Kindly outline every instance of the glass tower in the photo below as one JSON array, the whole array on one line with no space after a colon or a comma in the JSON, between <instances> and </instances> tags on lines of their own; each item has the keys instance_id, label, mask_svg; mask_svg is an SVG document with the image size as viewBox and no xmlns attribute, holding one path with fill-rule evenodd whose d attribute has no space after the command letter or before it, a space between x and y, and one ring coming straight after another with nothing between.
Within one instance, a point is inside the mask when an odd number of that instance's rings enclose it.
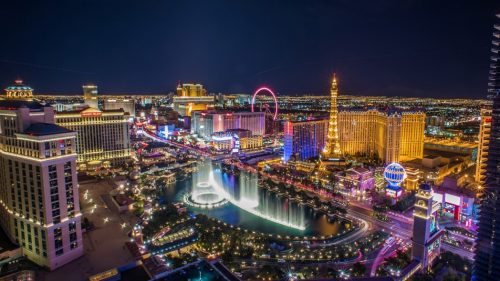
<instances>
[{"instance_id":1,"label":"glass tower","mask_svg":"<svg viewBox=\"0 0 500 281\"><path fill-rule=\"evenodd\" d=\"M496 280L500 274L500 169L500 99L499 95L500 91L500 59L499 55L500 33L500 24L495 24L494 27L492 53L490 68L490 74L488 86L488 91L493 100L491 131L486 172L485 186L481 195L481 204L479 224L474 270L473 280L479 281L486 280ZM500 14L497 14L497 21L500 23Z\"/></svg>"}]
</instances>

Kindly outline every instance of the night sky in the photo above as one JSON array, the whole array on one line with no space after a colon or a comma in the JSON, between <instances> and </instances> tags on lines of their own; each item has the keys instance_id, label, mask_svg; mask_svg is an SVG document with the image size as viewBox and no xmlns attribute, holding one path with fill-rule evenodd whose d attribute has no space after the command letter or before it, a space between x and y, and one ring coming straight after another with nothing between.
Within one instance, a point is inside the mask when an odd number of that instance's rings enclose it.
<instances>
[{"instance_id":1,"label":"night sky","mask_svg":"<svg viewBox=\"0 0 500 281\"><path fill-rule=\"evenodd\" d=\"M0 1L0 85L3 89L19 76L35 89L35 93L81 93L81 85L90 81L99 85L101 93L166 93L174 90L178 81L203 83L209 92L236 93L250 93L261 85L267 85L285 95L327 94L332 73L337 71L342 94L433 97L459 97L482 98L486 96L491 36L495 19L494 14L500 12L500 1L438 1L434 0L396 1L311 1L221 1L95 0L35 1Z\"/></svg>"}]
</instances>

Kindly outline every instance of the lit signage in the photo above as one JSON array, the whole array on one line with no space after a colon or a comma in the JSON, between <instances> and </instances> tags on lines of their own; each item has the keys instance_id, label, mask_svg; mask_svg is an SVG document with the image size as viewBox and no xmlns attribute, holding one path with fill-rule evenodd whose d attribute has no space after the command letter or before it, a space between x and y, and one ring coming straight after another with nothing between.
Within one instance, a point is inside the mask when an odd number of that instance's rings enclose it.
<instances>
[{"instance_id":1,"label":"lit signage","mask_svg":"<svg viewBox=\"0 0 500 281\"><path fill-rule=\"evenodd\" d=\"M240 141L238 135L235 135L233 136L234 140L234 146L232 150L233 153L235 153L239 152L240 146Z\"/></svg>"},{"instance_id":2,"label":"lit signage","mask_svg":"<svg viewBox=\"0 0 500 281\"><path fill-rule=\"evenodd\" d=\"M232 140L232 137L230 136L212 136L212 140L215 141L228 141Z\"/></svg>"},{"instance_id":3,"label":"lit signage","mask_svg":"<svg viewBox=\"0 0 500 281\"><path fill-rule=\"evenodd\" d=\"M399 198L401 196L402 192L402 190L401 189L397 190L389 188L386 188L385 190L385 194L387 197L394 198Z\"/></svg>"},{"instance_id":4,"label":"lit signage","mask_svg":"<svg viewBox=\"0 0 500 281\"><path fill-rule=\"evenodd\" d=\"M461 205L460 203L461 201L459 196L454 195L446 193L445 196L445 202L456 206L460 206Z\"/></svg>"},{"instance_id":5,"label":"lit signage","mask_svg":"<svg viewBox=\"0 0 500 281\"><path fill-rule=\"evenodd\" d=\"M439 193L434 193L433 196L433 201L435 201L441 203L443 202L443 195Z\"/></svg>"},{"instance_id":6,"label":"lit signage","mask_svg":"<svg viewBox=\"0 0 500 281\"><path fill-rule=\"evenodd\" d=\"M102 112L82 112L81 115L81 117L98 117L102 115Z\"/></svg>"}]
</instances>

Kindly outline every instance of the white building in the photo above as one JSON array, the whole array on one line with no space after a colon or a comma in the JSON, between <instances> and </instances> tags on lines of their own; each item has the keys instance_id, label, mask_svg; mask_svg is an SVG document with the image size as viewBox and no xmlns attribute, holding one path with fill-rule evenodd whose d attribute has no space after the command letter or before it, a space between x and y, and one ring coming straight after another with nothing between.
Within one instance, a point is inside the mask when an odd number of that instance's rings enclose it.
<instances>
[{"instance_id":1,"label":"white building","mask_svg":"<svg viewBox=\"0 0 500 281\"><path fill-rule=\"evenodd\" d=\"M134 99L130 98L131 99L123 98L117 98L115 99L108 99L104 100L104 110L115 110L122 109L132 117L135 117L135 103Z\"/></svg>"},{"instance_id":2,"label":"white building","mask_svg":"<svg viewBox=\"0 0 500 281\"><path fill-rule=\"evenodd\" d=\"M76 168L76 148L75 141L76 133L54 123L54 111L52 107L44 107L38 103L20 100L2 100L0 106L0 224L12 242L19 244L25 256L39 265L53 270L83 255L83 248Z\"/></svg>"}]
</instances>

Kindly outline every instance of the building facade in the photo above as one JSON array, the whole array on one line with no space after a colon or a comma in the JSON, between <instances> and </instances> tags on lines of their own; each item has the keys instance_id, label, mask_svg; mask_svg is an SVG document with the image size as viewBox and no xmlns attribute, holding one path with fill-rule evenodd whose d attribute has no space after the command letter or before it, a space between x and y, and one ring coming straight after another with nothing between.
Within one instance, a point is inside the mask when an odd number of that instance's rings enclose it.
<instances>
[{"instance_id":1,"label":"building facade","mask_svg":"<svg viewBox=\"0 0 500 281\"><path fill-rule=\"evenodd\" d=\"M215 101L214 96L208 96L206 91L201 84L178 84L176 91L177 95L173 97L173 109L183 116L191 116L193 111L202 111L206 110L214 105Z\"/></svg>"},{"instance_id":2,"label":"building facade","mask_svg":"<svg viewBox=\"0 0 500 281\"><path fill-rule=\"evenodd\" d=\"M135 111L135 100L132 98L118 98L114 99L108 99L104 100L103 106L104 110L117 110L122 109L125 111L124 112L128 113L130 117L134 117L136 116Z\"/></svg>"},{"instance_id":3,"label":"building facade","mask_svg":"<svg viewBox=\"0 0 500 281\"><path fill-rule=\"evenodd\" d=\"M70 112L58 112L55 117L56 124L77 132L76 147L78 168L84 170L95 169L101 167L118 166L130 160L131 156L130 136L129 131L128 114L121 109L117 110L107 110L101 111L94 108L88 108L83 110Z\"/></svg>"},{"instance_id":4,"label":"building facade","mask_svg":"<svg viewBox=\"0 0 500 281\"><path fill-rule=\"evenodd\" d=\"M478 138L479 140L476 163L475 180L482 185L485 181L486 173L486 168L488 157L489 142L490 138L491 130L491 125L492 117L491 119L492 111L489 109L481 109L481 116L480 129Z\"/></svg>"},{"instance_id":5,"label":"building facade","mask_svg":"<svg viewBox=\"0 0 500 281\"><path fill-rule=\"evenodd\" d=\"M441 238L443 231L439 229L436 215L439 209L439 203L432 200L434 194L430 185L422 184L416 194L416 202L414 206L414 216L412 246L412 258L419 261L423 270L428 270L432 265L434 261L440 254Z\"/></svg>"},{"instance_id":6,"label":"building facade","mask_svg":"<svg viewBox=\"0 0 500 281\"><path fill-rule=\"evenodd\" d=\"M90 107L98 109L98 87L92 84L82 85L83 93L84 103Z\"/></svg>"},{"instance_id":7,"label":"building facade","mask_svg":"<svg viewBox=\"0 0 500 281\"><path fill-rule=\"evenodd\" d=\"M485 184L482 190L477 239L476 244L476 252L473 273L473 280L479 281L494 280L500 276L500 242L498 238L500 231L500 223L496 223L500 218L500 185L500 144L500 59L498 56L500 41L500 14L497 14L497 23L494 27L494 33L491 62L490 67L490 74L488 91L493 97L493 104L491 120L491 129L488 153L488 159L486 163L486 171Z\"/></svg>"},{"instance_id":8,"label":"building facade","mask_svg":"<svg viewBox=\"0 0 500 281\"><path fill-rule=\"evenodd\" d=\"M52 107L44 107L38 103L18 100L5 100L0 102L0 224L10 239L21 246L24 254L27 258L41 266L53 270L83 255L83 245L81 229L81 213L79 207L78 187L76 169L76 133L63 127L54 124L54 111Z\"/></svg>"},{"instance_id":9,"label":"building facade","mask_svg":"<svg viewBox=\"0 0 500 281\"><path fill-rule=\"evenodd\" d=\"M224 132L218 132L213 134L211 140L211 145L215 150L220 151L231 151L236 152L245 151L258 150L262 149L263 145L263 139L262 135L253 135L250 130L240 129L231 129Z\"/></svg>"},{"instance_id":10,"label":"building facade","mask_svg":"<svg viewBox=\"0 0 500 281\"><path fill-rule=\"evenodd\" d=\"M5 97L8 99L16 99L31 100L33 97L33 90L30 86L24 85L22 79L18 79L14 81L15 84L6 88L5 91Z\"/></svg>"},{"instance_id":11,"label":"building facade","mask_svg":"<svg viewBox=\"0 0 500 281\"><path fill-rule=\"evenodd\" d=\"M419 112L398 112L388 113L375 110L345 110L338 113L338 126L341 151L345 154L354 156L359 155L372 157L376 155L385 163L389 163L409 160L423 157L425 120L425 113Z\"/></svg>"},{"instance_id":12,"label":"building facade","mask_svg":"<svg viewBox=\"0 0 500 281\"><path fill-rule=\"evenodd\" d=\"M289 121L285 122L284 137L284 161L287 162L293 157L297 160L306 160L310 158L319 156L324 149L327 139L329 120L327 119L322 119L318 120L298 121Z\"/></svg>"},{"instance_id":13,"label":"building facade","mask_svg":"<svg viewBox=\"0 0 500 281\"><path fill-rule=\"evenodd\" d=\"M240 112L218 111L197 111L193 113L191 131L195 134L204 139L209 140L213 133L222 132L232 129L241 129L250 130L253 135L264 135L265 131L265 112Z\"/></svg>"}]
</instances>

